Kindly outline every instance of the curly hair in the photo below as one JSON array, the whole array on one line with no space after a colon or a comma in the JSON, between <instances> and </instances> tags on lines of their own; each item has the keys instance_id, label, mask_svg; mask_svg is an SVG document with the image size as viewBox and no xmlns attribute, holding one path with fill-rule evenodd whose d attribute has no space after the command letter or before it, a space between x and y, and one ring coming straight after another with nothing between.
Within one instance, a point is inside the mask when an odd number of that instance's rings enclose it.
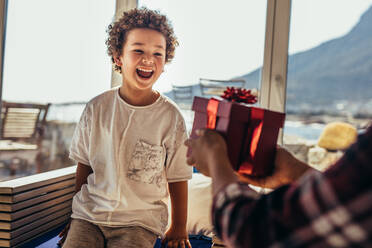
<instances>
[{"instance_id":1,"label":"curly hair","mask_svg":"<svg viewBox=\"0 0 372 248\"><path fill-rule=\"evenodd\" d=\"M178 42L173 30L173 28L171 24L165 15L160 14L158 11L150 10L144 7L140 8L141 9L135 8L123 13L123 16L118 20L109 25L107 31L108 35L108 39L106 40L106 44L108 47L108 55L111 56L112 63L115 65L115 70L121 73L121 68L115 64L114 58L117 58L121 53L126 40L127 33L133 29L138 28L147 28L155 30L159 32L164 35L166 42L166 49L165 62L168 63L174 58L175 49L178 44Z\"/></svg>"}]
</instances>

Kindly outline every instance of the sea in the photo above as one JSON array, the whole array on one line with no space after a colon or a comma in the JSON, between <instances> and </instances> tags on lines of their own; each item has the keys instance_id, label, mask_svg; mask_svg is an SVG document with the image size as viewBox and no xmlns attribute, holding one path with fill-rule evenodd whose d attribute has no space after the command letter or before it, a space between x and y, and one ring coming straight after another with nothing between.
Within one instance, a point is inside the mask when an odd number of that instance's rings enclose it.
<instances>
[{"instance_id":1,"label":"sea","mask_svg":"<svg viewBox=\"0 0 372 248\"><path fill-rule=\"evenodd\" d=\"M319 137L325 125L321 123L316 123L306 124L300 121L285 121L284 129L283 131L284 135L288 135L297 137L308 140L317 140ZM82 112L86 104L80 103L78 104L52 104L49 110L47 118L48 121L52 121L52 120L64 122L78 122L80 118ZM186 127L189 132L191 131L194 115L192 110L181 108L181 111L184 117L186 123Z\"/></svg>"}]
</instances>

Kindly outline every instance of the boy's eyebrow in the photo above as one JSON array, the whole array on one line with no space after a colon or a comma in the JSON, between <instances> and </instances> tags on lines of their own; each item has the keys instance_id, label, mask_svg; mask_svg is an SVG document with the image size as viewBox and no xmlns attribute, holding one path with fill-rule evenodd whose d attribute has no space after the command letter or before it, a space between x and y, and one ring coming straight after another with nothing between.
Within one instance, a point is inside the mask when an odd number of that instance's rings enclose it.
<instances>
[{"instance_id":1,"label":"boy's eyebrow","mask_svg":"<svg viewBox=\"0 0 372 248\"><path fill-rule=\"evenodd\" d=\"M140 42L136 42L130 45L135 46L137 46L135 45L142 46L145 44ZM155 45L155 47L165 49L162 45Z\"/></svg>"}]
</instances>

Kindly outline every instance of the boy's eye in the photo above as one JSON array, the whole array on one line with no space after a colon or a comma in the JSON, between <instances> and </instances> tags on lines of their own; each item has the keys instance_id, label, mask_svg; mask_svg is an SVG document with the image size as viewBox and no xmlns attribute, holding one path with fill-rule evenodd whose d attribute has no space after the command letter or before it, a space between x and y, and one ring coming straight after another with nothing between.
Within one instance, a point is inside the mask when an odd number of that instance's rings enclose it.
<instances>
[{"instance_id":1,"label":"boy's eye","mask_svg":"<svg viewBox=\"0 0 372 248\"><path fill-rule=\"evenodd\" d=\"M133 51L136 53L142 54L144 52L141 50L137 49Z\"/></svg>"},{"instance_id":2,"label":"boy's eye","mask_svg":"<svg viewBox=\"0 0 372 248\"><path fill-rule=\"evenodd\" d=\"M162 53L156 53L153 55L160 57L164 56L163 55Z\"/></svg>"}]
</instances>

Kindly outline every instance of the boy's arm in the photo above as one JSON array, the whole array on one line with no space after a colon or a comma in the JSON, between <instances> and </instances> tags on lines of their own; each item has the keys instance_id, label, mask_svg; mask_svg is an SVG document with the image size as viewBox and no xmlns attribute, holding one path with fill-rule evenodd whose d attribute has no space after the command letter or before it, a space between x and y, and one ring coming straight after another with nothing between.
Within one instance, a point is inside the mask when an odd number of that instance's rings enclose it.
<instances>
[{"instance_id":1,"label":"boy's arm","mask_svg":"<svg viewBox=\"0 0 372 248\"><path fill-rule=\"evenodd\" d=\"M75 194L81 190L82 185L87 183L87 178L93 171L91 167L82 163L78 162L77 167L75 181Z\"/></svg>"},{"instance_id":2,"label":"boy's arm","mask_svg":"<svg viewBox=\"0 0 372 248\"><path fill-rule=\"evenodd\" d=\"M169 183L169 189L171 204L171 224L167 232L165 238L168 243L168 247L178 247L179 244L181 247L191 247L191 246L188 240L188 235L186 230L187 218L188 194L188 185L187 181L182 181L180 182ZM182 246L181 243L185 244Z\"/></svg>"},{"instance_id":3,"label":"boy's arm","mask_svg":"<svg viewBox=\"0 0 372 248\"><path fill-rule=\"evenodd\" d=\"M76 171L75 182L75 194L79 192L81 189L82 185L87 183L87 178L93 171L90 166L83 164L78 162ZM62 246L67 236L70 226L70 221L59 234L59 238L60 236L61 238L58 243L60 247L61 246Z\"/></svg>"},{"instance_id":4,"label":"boy's arm","mask_svg":"<svg viewBox=\"0 0 372 248\"><path fill-rule=\"evenodd\" d=\"M179 182L169 183L169 190L171 202L171 214L172 212L171 220L171 224L176 226L179 227L183 227L186 231L187 215L188 193L188 185L187 181L183 181Z\"/></svg>"}]
</instances>

